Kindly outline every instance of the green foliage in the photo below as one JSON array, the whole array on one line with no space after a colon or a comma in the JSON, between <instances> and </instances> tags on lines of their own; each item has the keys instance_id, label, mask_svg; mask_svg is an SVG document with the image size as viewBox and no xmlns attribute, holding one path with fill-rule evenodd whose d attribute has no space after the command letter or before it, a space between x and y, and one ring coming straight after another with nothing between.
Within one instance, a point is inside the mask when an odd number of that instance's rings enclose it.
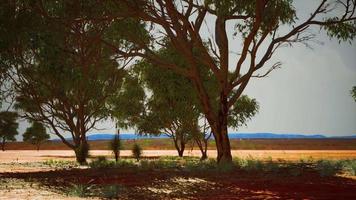
<instances>
[{"instance_id":1,"label":"green foliage","mask_svg":"<svg viewBox=\"0 0 356 200\"><path fill-rule=\"evenodd\" d=\"M109 98L108 102L111 115L113 117L117 120L117 125L124 128L133 127L136 125L141 118L144 111L144 104L146 96L143 88L139 79L130 72L123 78L123 83L121 89L116 92L113 96Z\"/></svg>"},{"instance_id":2,"label":"green foliage","mask_svg":"<svg viewBox=\"0 0 356 200\"><path fill-rule=\"evenodd\" d=\"M42 164L46 166L48 166L54 168L70 168L77 167L79 166L77 162L72 161L60 160L49 159L49 160L44 161Z\"/></svg>"},{"instance_id":3,"label":"green foliage","mask_svg":"<svg viewBox=\"0 0 356 200\"><path fill-rule=\"evenodd\" d=\"M86 197L88 194L89 189L90 189L88 185L82 184L72 184L70 188L68 189L67 193L69 196L82 197Z\"/></svg>"},{"instance_id":4,"label":"green foliage","mask_svg":"<svg viewBox=\"0 0 356 200\"><path fill-rule=\"evenodd\" d=\"M331 38L336 38L339 42L344 41L349 41L351 44L351 42L355 37L356 39L356 23L351 21L348 21L340 23L333 23L334 21L338 21L340 20L339 17L334 17L326 20L327 23L330 23L326 25L325 24L324 28L327 32L327 33L330 37Z\"/></svg>"},{"instance_id":5,"label":"green foliage","mask_svg":"<svg viewBox=\"0 0 356 200\"><path fill-rule=\"evenodd\" d=\"M111 12L115 13L120 10L114 2L80 1L46 1L41 3L41 13L38 9L38 2L34 1L8 1L0 6L0 16L4 15L5 19L1 17L0 24L4 24L0 29L0 47L0 65L11 69L13 81L17 82L13 86L16 99L16 107L27 119L43 123L62 139L65 144L76 151L76 155L80 155L77 145L81 140L85 140L87 131L95 127L96 123L110 115L107 105L108 98L112 96L120 89L126 73L122 66L125 59L117 58L117 51L113 47L126 50L137 47L137 45L127 42L126 37L132 36L132 30L135 35L145 36L144 25L139 20L127 19L114 19L109 22L105 20L95 20ZM73 143L67 140L60 134L64 132L71 132ZM146 37L144 42L148 42Z\"/></svg>"},{"instance_id":6,"label":"green foliage","mask_svg":"<svg viewBox=\"0 0 356 200\"><path fill-rule=\"evenodd\" d=\"M141 157L142 155L142 149L140 145L136 143L135 143L132 148L132 155L138 162Z\"/></svg>"},{"instance_id":7,"label":"green foliage","mask_svg":"<svg viewBox=\"0 0 356 200\"><path fill-rule=\"evenodd\" d=\"M316 164L316 168L321 176L323 177L334 176L339 172L341 171L342 167L341 163L337 161L327 160L319 160Z\"/></svg>"},{"instance_id":8,"label":"green foliage","mask_svg":"<svg viewBox=\"0 0 356 200\"><path fill-rule=\"evenodd\" d=\"M356 86L354 86L351 91L351 94L355 101L356 103Z\"/></svg>"},{"instance_id":9,"label":"green foliage","mask_svg":"<svg viewBox=\"0 0 356 200\"><path fill-rule=\"evenodd\" d=\"M236 102L231 109L228 119L229 126L237 129L239 127L245 125L247 125L247 121L251 119L252 117L256 115L259 109L259 106L256 100L257 99L252 99L245 95L242 95Z\"/></svg>"},{"instance_id":10,"label":"green foliage","mask_svg":"<svg viewBox=\"0 0 356 200\"><path fill-rule=\"evenodd\" d=\"M355 159L353 160L347 160L341 161L342 171L349 175L354 176L356 176L356 161Z\"/></svg>"},{"instance_id":11,"label":"green foliage","mask_svg":"<svg viewBox=\"0 0 356 200\"><path fill-rule=\"evenodd\" d=\"M100 156L96 158L96 159L89 163L89 166L92 168L111 168L115 166L115 162L107 160L105 156Z\"/></svg>"},{"instance_id":12,"label":"green foliage","mask_svg":"<svg viewBox=\"0 0 356 200\"><path fill-rule=\"evenodd\" d=\"M17 127L18 129L18 124L16 121L18 117L17 113L13 112L6 111L2 111L1 113L0 111L0 143L4 152L5 148L4 146L6 141L14 141L16 140L15 136L18 134Z\"/></svg>"},{"instance_id":13,"label":"green foliage","mask_svg":"<svg viewBox=\"0 0 356 200\"><path fill-rule=\"evenodd\" d=\"M50 138L50 135L46 133L46 128L41 123L37 122L33 122L31 127L27 128L23 135L23 140L37 146L38 151L39 149L41 144L46 141Z\"/></svg>"}]
</instances>

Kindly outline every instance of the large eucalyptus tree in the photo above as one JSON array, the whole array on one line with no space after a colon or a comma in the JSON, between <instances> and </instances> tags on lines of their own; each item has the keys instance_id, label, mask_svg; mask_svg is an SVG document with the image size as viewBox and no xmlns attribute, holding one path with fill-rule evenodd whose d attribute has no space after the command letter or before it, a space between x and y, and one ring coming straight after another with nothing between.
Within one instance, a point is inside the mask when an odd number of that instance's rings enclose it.
<instances>
[{"instance_id":1,"label":"large eucalyptus tree","mask_svg":"<svg viewBox=\"0 0 356 200\"><path fill-rule=\"evenodd\" d=\"M312 12L307 17L303 17L301 9L296 8L293 0L158 0L114 0L115 4L120 4L133 18L148 22L147 31L151 32L152 42L148 45L137 36L130 39L142 47L133 51L126 51L116 50L123 56L140 56L144 58L158 66L168 69L189 79L194 87L205 115L209 123L215 138L218 154L217 158L219 162L231 162L232 158L229 139L227 131L229 111L230 112L252 78L264 78L281 64L269 62L278 49L283 46L292 47L295 43L307 44L315 38L319 32L314 30L325 30L328 35L341 41L352 41L356 35L355 12L356 2L352 0L321 0L313 4ZM164 48L167 40L184 59L188 65L184 68L175 63L163 58L154 51L158 48ZM217 81L216 85L219 95L219 100L211 99L199 69L201 63L214 75ZM196 51L200 52L198 56L194 55Z\"/></svg>"}]
</instances>

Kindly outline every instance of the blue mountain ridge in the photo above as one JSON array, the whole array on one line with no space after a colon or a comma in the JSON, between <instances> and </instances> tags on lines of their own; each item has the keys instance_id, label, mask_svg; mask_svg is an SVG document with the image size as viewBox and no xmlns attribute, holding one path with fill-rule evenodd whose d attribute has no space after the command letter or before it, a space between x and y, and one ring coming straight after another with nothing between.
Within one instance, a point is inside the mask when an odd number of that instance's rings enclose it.
<instances>
[{"instance_id":1,"label":"blue mountain ridge","mask_svg":"<svg viewBox=\"0 0 356 200\"><path fill-rule=\"evenodd\" d=\"M321 134L310 135L296 134L287 133L287 134L265 133L229 133L229 138L232 139L309 139L317 139L338 138L348 138L350 139L355 138L356 140L356 135L348 136L340 136L328 137ZM135 134L129 133L130 134L124 133L120 134L120 138L124 140L133 139L149 139L168 138L167 136L163 134L160 136L140 136ZM115 135L116 134L106 134L94 133L92 134L88 134L87 138L91 141L100 140L108 140L112 139Z\"/></svg>"}]
</instances>

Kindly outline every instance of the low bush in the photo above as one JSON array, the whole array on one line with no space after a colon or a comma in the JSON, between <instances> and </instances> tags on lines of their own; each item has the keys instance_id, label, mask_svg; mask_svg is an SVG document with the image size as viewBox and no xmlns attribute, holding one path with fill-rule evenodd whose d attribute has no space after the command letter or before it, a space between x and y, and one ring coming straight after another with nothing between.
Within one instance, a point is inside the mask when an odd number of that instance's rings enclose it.
<instances>
[{"instance_id":1,"label":"low bush","mask_svg":"<svg viewBox=\"0 0 356 200\"><path fill-rule=\"evenodd\" d=\"M92 168L107 168L114 167L116 163L112 161L107 160L105 156L100 156L96 158L96 159L89 163L89 166Z\"/></svg>"},{"instance_id":2,"label":"low bush","mask_svg":"<svg viewBox=\"0 0 356 200\"><path fill-rule=\"evenodd\" d=\"M341 162L342 167L342 171L347 174L352 176L356 176L356 161L355 159L353 160L345 160Z\"/></svg>"},{"instance_id":3,"label":"low bush","mask_svg":"<svg viewBox=\"0 0 356 200\"><path fill-rule=\"evenodd\" d=\"M140 145L136 143L133 145L132 151L132 155L138 162L141 157L142 155L142 149Z\"/></svg>"},{"instance_id":4,"label":"low bush","mask_svg":"<svg viewBox=\"0 0 356 200\"><path fill-rule=\"evenodd\" d=\"M316 164L316 168L320 175L320 176L324 177L333 176L337 174L337 173L341 171L342 167L341 162L337 161L327 160L318 160Z\"/></svg>"},{"instance_id":5,"label":"low bush","mask_svg":"<svg viewBox=\"0 0 356 200\"><path fill-rule=\"evenodd\" d=\"M77 167L80 165L77 162L73 161L60 160L56 160L50 159L51 160L47 160L43 162L42 161L42 165L43 165L55 168L70 168Z\"/></svg>"},{"instance_id":6,"label":"low bush","mask_svg":"<svg viewBox=\"0 0 356 200\"><path fill-rule=\"evenodd\" d=\"M88 186L83 184L74 184L68 189L67 193L69 196L84 197L86 197L89 190Z\"/></svg>"}]
</instances>

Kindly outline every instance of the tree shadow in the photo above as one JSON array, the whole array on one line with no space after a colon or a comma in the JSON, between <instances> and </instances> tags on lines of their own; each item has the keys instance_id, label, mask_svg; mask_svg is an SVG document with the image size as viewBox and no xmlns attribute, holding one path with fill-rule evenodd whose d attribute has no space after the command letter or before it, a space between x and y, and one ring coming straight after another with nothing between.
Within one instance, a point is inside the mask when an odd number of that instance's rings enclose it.
<instances>
[{"instance_id":1,"label":"tree shadow","mask_svg":"<svg viewBox=\"0 0 356 200\"><path fill-rule=\"evenodd\" d=\"M307 172L298 176L293 176L264 173L251 173L235 170L231 172L220 173L218 172L193 172L170 169L161 169L139 170L135 168L126 167L124 168L86 169L62 169L50 171L30 172L0 173L0 178L9 178L22 179L26 181L34 181L53 189L55 191L65 191L74 184L102 186L119 185L126 189L120 194L130 199L171 199L175 198L184 199L289 199L356 199L356 181L350 178L337 176L329 177L321 177L317 172Z\"/></svg>"}]
</instances>

